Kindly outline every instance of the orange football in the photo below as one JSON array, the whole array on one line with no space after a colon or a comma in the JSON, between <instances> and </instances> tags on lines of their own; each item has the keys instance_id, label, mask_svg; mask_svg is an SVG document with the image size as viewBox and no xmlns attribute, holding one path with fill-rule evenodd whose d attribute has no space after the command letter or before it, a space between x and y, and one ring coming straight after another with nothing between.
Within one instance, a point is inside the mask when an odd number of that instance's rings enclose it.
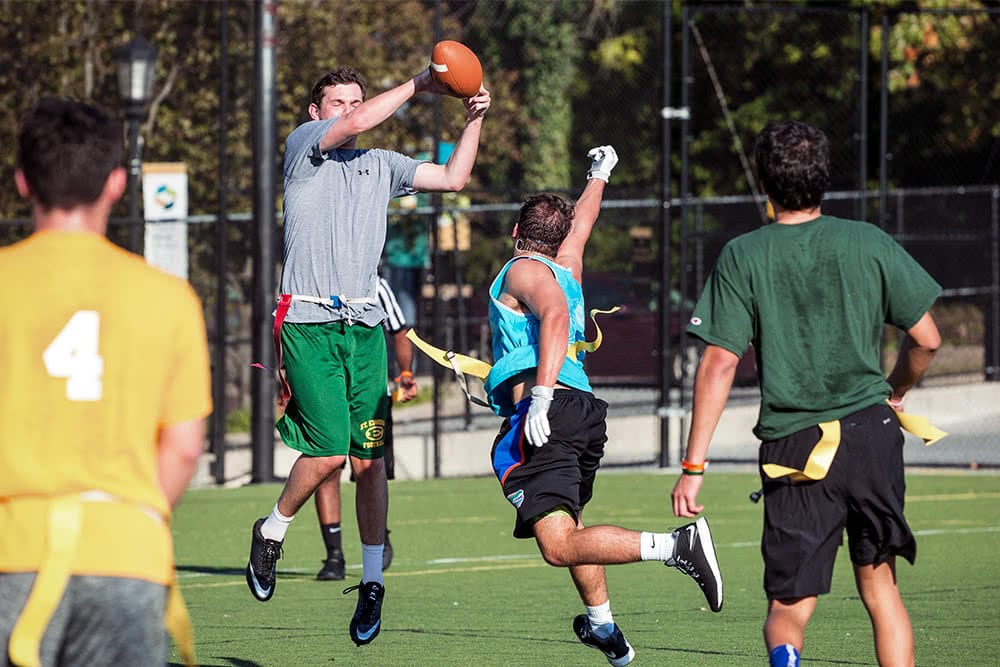
<instances>
[{"instance_id":1,"label":"orange football","mask_svg":"<svg viewBox=\"0 0 1000 667\"><path fill-rule=\"evenodd\" d=\"M482 67L476 55L466 46L456 41L446 40L437 43L433 49L430 68L434 79L445 84L456 95L463 98L474 96L478 93L482 83Z\"/></svg>"}]
</instances>

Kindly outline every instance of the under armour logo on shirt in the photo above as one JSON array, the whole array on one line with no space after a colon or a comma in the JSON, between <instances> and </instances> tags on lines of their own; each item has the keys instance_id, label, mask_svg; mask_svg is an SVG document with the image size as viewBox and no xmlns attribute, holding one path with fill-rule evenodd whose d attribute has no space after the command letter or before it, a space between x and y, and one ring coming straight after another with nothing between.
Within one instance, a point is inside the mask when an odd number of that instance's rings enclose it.
<instances>
[{"instance_id":1,"label":"under armour logo on shirt","mask_svg":"<svg viewBox=\"0 0 1000 667\"><path fill-rule=\"evenodd\" d=\"M366 168L367 169L359 169L357 173L359 175L370 175L370 171Z\"/></svg>"}]
</instances>

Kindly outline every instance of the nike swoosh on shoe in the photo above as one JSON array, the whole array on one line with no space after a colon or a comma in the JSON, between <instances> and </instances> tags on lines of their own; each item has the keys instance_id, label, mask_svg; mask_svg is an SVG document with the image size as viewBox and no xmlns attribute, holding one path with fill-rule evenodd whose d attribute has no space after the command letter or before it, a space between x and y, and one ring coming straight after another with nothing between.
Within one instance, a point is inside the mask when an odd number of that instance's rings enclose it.
<instances>
[{"instance_id":1,"label":"nike swoosh on shoe","mask_svg":"<svg viewBox=\"0 0 1000 667\"><path fill-rule=\"evenodd\" d=\"M358 639L362 640L366 640L371 638L380 628L381 621L379 620L369 631L364 633L359 630L357 632Z\"/></svg>"},{"instance_id":2,"label":"nike swoosh on shoe","mask_svg":"<svg viewBox=\"0 0 1000 667\"><path fill-rule=\"evenodd\" d=\"M253 569L252 564L248 564L250 574L250 578L256 595L260 598L267 598L272 594L274 586L264 587L260 584L257 576Z\"/></svg>"}]
</instances>

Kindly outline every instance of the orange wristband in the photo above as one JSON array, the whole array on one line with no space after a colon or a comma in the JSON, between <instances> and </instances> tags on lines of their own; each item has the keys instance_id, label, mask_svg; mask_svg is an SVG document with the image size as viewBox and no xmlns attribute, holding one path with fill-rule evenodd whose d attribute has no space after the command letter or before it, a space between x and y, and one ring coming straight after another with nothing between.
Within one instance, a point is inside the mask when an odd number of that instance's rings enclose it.
<instances>
[{"instance_id":1,"label":"orange wristband","mask_svg":"<svg viewBox=\"0 0 1000 667\"><path fill-rule=\"evenodd\" d=\"M394 381L397 383L399 383L402 377L413 377L413 373L409 370L405 370L400 373L400 375L396 377Z\"/></svg>"},{"instance_id":2,"label":"orange wristband","mask_svg":"<svg viewBox=\"0 0 1000 667\"><path fill-rule=\"evenodd\" d=\"M706 461L699 464L690 463L685 458L681 462L682 473L689 475L703 475L708 462Z\"/></svg>"}]
</instances>

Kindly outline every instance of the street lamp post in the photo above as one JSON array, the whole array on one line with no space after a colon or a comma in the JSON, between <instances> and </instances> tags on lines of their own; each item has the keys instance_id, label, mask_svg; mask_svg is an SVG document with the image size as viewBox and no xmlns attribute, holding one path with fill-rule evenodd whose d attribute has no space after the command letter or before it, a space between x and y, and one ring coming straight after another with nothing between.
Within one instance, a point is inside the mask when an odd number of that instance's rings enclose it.
<instances>
[{"instance_id":1,"label":"street lamp post","mask_svg":"<svg viewBox=\"0 0 1000 667\"><path fill-rule=\"evenodd\" d=\"M119 91L125 110L125 116L128 123L129 156L128 163L129 221L128 247L132 251L141 254L142 250L144 226L141 222L139 210L139 187L141 172L141 161L142 139L140 135L140 124L146 119L146 108L151 95L157 53L157 49L144 39L137 36L127 43L115 48L113 52L117 64Z\"/></svg>"}]
</instances>

